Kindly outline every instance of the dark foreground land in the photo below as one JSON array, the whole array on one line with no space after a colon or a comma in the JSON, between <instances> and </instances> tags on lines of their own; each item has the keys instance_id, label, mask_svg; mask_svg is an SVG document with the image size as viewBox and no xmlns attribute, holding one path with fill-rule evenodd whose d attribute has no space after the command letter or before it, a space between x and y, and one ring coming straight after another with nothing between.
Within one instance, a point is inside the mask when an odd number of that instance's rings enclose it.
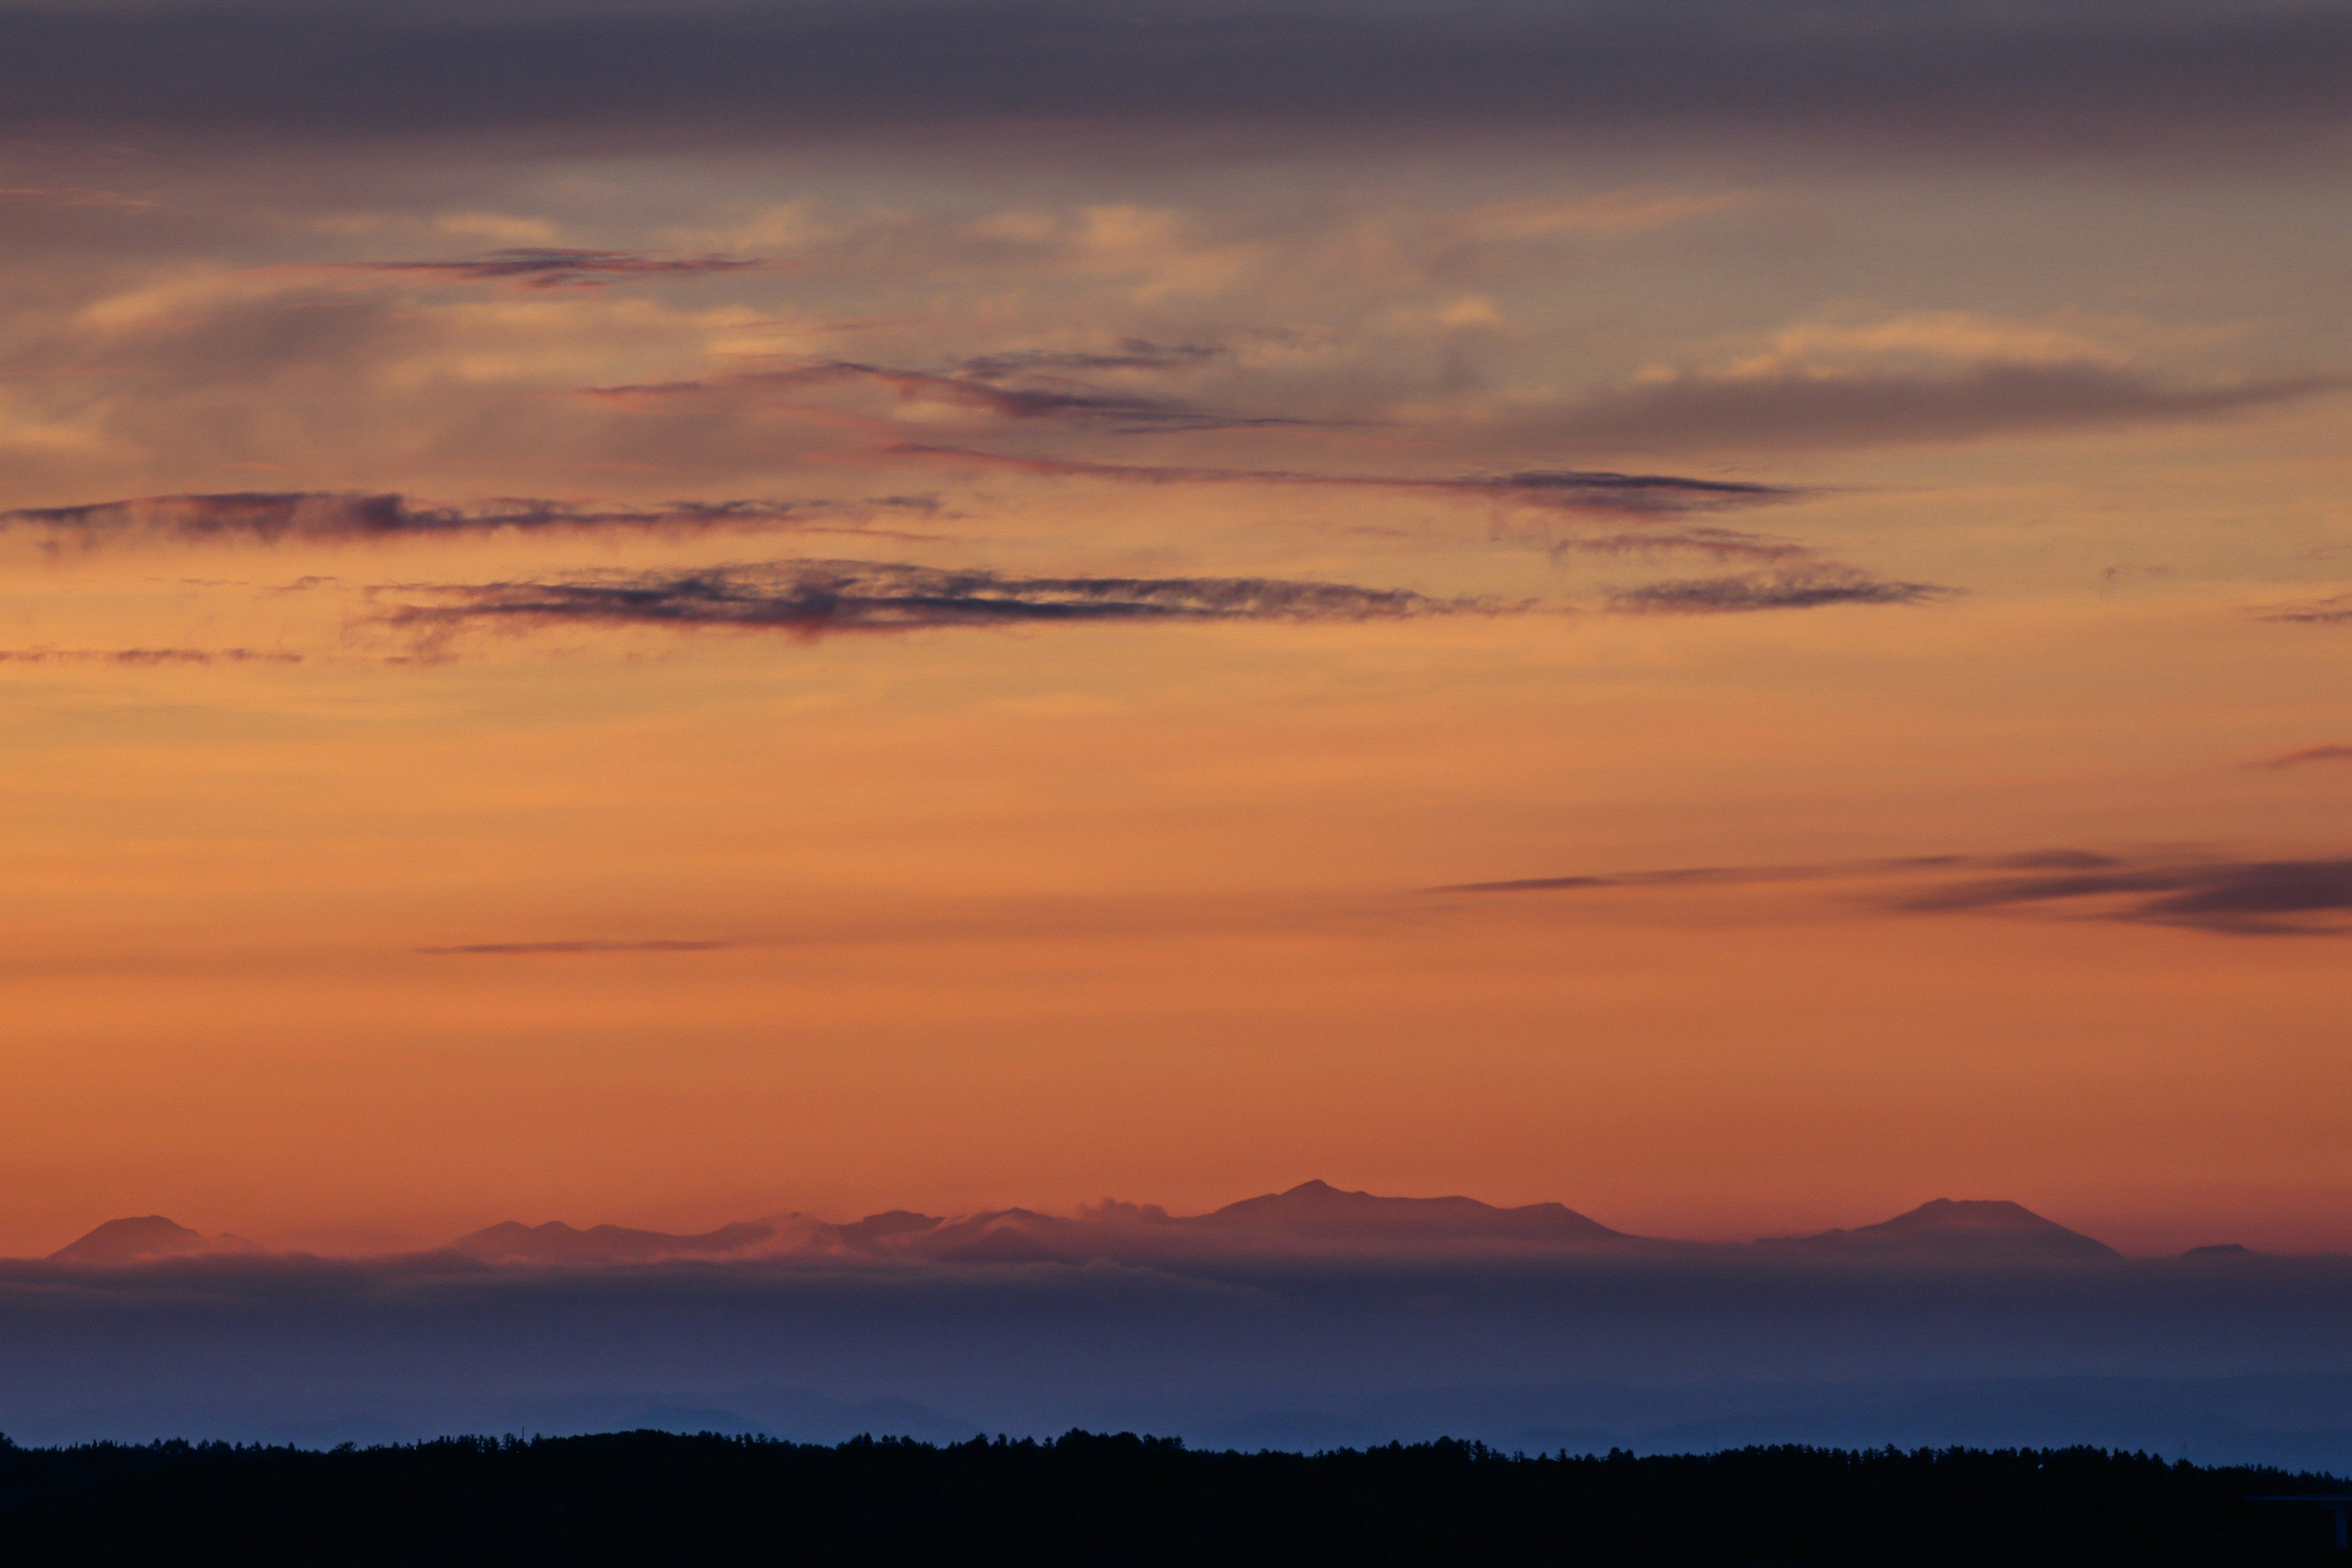
<instances>
[{"instance_id":1,"label":"dark foreground land","mask_svg":"<svg viewBox=\"0 0 2352 1568\"><path fill-rule=\"evenodd\" d=\"M1189 1451L1174 1441L1073 1434L1059 1440L930 1445L860 1439L836 1447L644 1432L564 1439L465 1439L333 1452L181 1443L30 1449L0 1444L0 1563L320 1565L827 1563L1055 1564L1506 1563L1665 1565L2105 1565L2344 1563L2326 1509L2248 1500L2251 1494L2346 1490L2329 1479L2252 1468L2204 1468L2098 1450L1851 1452L1778 1447L1698 1457L1518 1458L1451 1441L1312 1456Z\"/></svg>"}]
</instances>

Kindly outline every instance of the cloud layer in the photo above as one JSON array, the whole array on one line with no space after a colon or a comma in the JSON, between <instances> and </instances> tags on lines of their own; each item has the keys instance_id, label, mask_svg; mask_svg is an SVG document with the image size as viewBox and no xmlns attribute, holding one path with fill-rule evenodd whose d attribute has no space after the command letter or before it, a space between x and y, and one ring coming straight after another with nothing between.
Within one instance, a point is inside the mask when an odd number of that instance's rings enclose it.
<instances>
[{"instance_id":1,"label":"cloud layer","mask_svg":"<svg viewBox=\"0 0 2352 1568\"><path fill-rule=\"evenodd\" d=\"M1238 121L1280 128L1333 121L1392 128L1463 125L1730 132L1905 144L2135 150L2232 135L2272 142L2341 130L2348 115L2340 61L2352 53L2352 19L2331 5L2230 5L2209 0L2150 6L1934 3L1891 8L1843 0L1717 0L1665 9L1613 0L1566 8L1509 2L1467 9L1417 3L1360 8L1269 3L1238 26L1227 10L1192 0L1161 0L1113 12L1071 0L769 6L714 0L681 7L549 4L481 10L371 3L293 10L250 1L230 5L11 7L0 20L0 129L20 132L95 125L211 132L373 135L541 130L611 142L659 130L745 138L1005 122L1149 126Z\"/></svg>"}]
</instances>

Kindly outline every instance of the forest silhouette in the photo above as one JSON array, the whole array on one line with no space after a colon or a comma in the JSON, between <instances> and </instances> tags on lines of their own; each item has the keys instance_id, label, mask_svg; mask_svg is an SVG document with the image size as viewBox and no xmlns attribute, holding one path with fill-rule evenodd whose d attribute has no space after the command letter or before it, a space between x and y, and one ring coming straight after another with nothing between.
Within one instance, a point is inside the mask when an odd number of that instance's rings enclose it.
<instances>
[{"instance_id":1,"label":"forest silhouette","mask_svg":"<svg viewBox=\"0 0 2352 1568\"><path fill-rule=\"evenodd\" d=\"M1454 1440L1307 1455L1191 1450L1174 1439L1084 1434L940 1446L867 1437L828 1447L756 1438L637 1432L568 1438L449 1438L414 1445L326 1450L173 1442L30 1449L0 1441L0 1560L15 1563L309 1565L797 1563L1039 1564L1564 1563L1717 1568L1734 1565L2158 1565L2341 1563L2328 1510L2257 1499L2344 1491L2332 1478L2254 1468L2204 1468L2103 1449L1851 1451L1780 1446L1696 1456L1521 1456Z\"/></svg>"}]
</instances>

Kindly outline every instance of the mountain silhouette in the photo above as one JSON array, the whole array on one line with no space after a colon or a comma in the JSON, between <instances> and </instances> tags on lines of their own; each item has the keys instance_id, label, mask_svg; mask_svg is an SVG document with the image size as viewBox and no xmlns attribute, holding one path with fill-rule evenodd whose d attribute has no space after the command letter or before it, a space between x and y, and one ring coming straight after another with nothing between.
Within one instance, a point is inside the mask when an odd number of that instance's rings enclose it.
<instances>
[{"instance_id":1,"label":"mountain silhouette","mask_svg":"<svg viewBox=\"0 0 2352 1568\"><path fill-rule=\"evenodd\" d=\"M837 1225L793 1215L730 1225L699 1235L678 1235L601 1225L583 1230L556 1221L532 1226L509 1221L458 1238L452 1248L488 1262L570 1265L650 1262L666 1258L811 1256L894 1258L988 1264L1074 1262L1092 1258L1142 1261L1238 1249L1251 1251L1294 1245L1388 1249L1497 1241L1573 1245L1633 1239L1553 1202L1504 1209L1465 1197L1403 1198L1342 1190L1316 1179L1284 1192L1246 1199L1205 1215L1173 1218L1157 1205L1106 1203L1068 1217L1014 1207L949 1218L893 1209Z\"/></svg>"},{"instance_id":2,"label":"mountain silhouette","mask_svg":"<svg viewBox=\"0 0 2352 1568\"><path fill-rule=\"evenodd\" d=\"M1319 1180L1310 1180L1285 1192L1239 1201L1206 1215L1172 1222L1184 1226L1237 1234L1287 1237L1332 1241L1433 1241L1471 1239L1512 1239L1580 1242L1628 1239L1622 1235L1555 1202L1501 1208L1463 1196L1423 1198L1390 1197L1336 1188Z\"/></svg>"},{"instance_id":3,"label":"mountain silhouette","mask_svg":"<svg viewBox=\"0 0 2352 1568\"><path fill-rule=\"evenodd\" d=\"M1072 1261L1068 1257L1010 1225L991 1227L977 1238L931 1254L941 1260L974 1263L1008 1263L1016 1264Z\"/></svg>"},{"instance_id":4,"label":"mountain silhouette","mask_svg":"<svg viewBox=\"0 0 2352 1568\"><path fill-rule=\"evenodd\" d=\"M1842 1255L1980 1262L2119 1258L2119 1254L2104 1244L2039 1215L2013 1202L1936 1199L1885 1222L1852 1229L1835 1229L1810 1236L1762 1238L1758 1246Z\"/></svg>"},{"instance_id":5,"label":"mountain silhouette","mask_svg":"<svg viewBox=\"0 0 2352 1568\"><path fill-rule=\"evenodd\" d=\"M528 1262L559 1264L597 1264L655 1261L669 1258L718 1257L772 1249L779 1238L780 1222L765 1220L731 1224L703 1234L681 1235L600 1225L583 1230L556 1220L534 1226L509 1221L471 1233L450 1244L453 1249L489 1262Z\"/></svg>"},{"instance_id":6,"label":"mountain silhouette","mask_svg":"<svg viewBox=\"0 0 2352 1568\"><path fill-rule=\"evenodd\" d=\"M121 1265L167 1258L215 1253L252 1252L261 1250L253 1243L234 1236L207 1237L159 1215L109 1220L48 1257L48 1261L103 1265Z\"/></svg>"},{"instance_id":7,"label":"mountain silhouette","mask_svg":"<svg viewBox=\"0 0 2352 1568\"><path fill-rule=\"evenodd\" d=\"M1396 1198L1308 1180L1287 1190L1244 1199L1205 1214L1173 1217L1158 1205L1107 1201L1062 1215L1017 1207L945 1217L894 1208L840 1224L789 1213L687 1235L600 1225L583 1230L561 1222L495 1225L451 1242L451 1248L489 1263L583 1266L655 1262L666 1259L864 1258L990 1265L1076 1263L1096 1258L1145 1264L1297 1250L1373 1255L1494 1246L1571 1248L1601 1244L1657 1247L1677 1245L1628 1236L1555 1202L1501 1207L1464 1196ZM1828 1258L1993 1264L2116 1258L2113 1248L2010 1202L1937 1199L1877 1225L1759 1240L1756 1247ZM113 1222L58 1256L60 1260L108 1260L215 1246L162 1219ZM120 1226L163 1226L155 1235L110 1238Z\"/></svg>"},{"instance_id":8,"label":"mountain silhouette","mask_svg":"<svg viewBox=\"0 0 2352 1568\"><path fill-rule=\"evenodd\" d=\"M825 1227L839 1243L854 1250L870 1250L895 1238L919 1236L934 1231L946 1223L942 1218L904 1210L889 1210L840 1226Z\"/></svg>"}]
</instances>

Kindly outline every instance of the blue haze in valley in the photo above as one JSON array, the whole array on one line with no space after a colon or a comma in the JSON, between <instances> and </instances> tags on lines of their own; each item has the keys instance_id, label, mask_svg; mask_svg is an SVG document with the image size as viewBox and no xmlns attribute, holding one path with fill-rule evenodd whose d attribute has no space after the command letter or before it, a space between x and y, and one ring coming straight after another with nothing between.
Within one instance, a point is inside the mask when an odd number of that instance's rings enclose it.
<instances>
[{"instance_id":1,"label":"blue haze in valley","mask_svg":"<svg viewBox=\"0 0 2352 1568\"><path fill-rule=\"evenodd\" d=\"M1195 1217L1120 1204L1059 1217L1017 1210L951 1219L896 1213L844 1225L784 1215L694 1236L509 1223L425 1253L350 1259L278 1253L147 1216L110 1223L50 1258L0 1261L0 1429L20 1443L189 1436L331 1445L466 1432L733 1431L828 1442L867 1432L940 1439L1084 1427L1175 1434L1198 1446L1310 1449L1451 1435L1523 1450L1696 1451L1774 1441L1872 1446L2098 1444L2192 1458L2352 1470L2352 1258L2267 1256L2222 1246L2169 1258L2130 1258L2009 1203L1934 1203L1882 1226L1735 1246L1626 1237L1556 1204L1500 1210L1465 1199L1384 1199L1312 1184Z\"/></svg>"}]
</instances>

